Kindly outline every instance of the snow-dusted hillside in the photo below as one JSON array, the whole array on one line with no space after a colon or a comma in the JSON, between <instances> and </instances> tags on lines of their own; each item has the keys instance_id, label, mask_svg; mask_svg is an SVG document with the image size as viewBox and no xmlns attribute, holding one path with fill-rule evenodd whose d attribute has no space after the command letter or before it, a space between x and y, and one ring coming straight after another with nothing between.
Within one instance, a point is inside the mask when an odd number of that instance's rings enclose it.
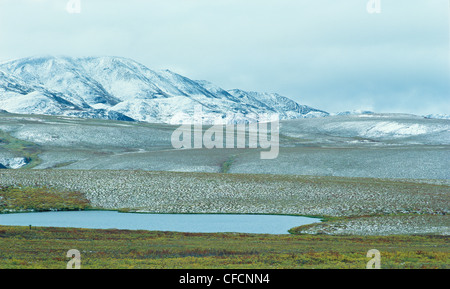
<instances>
[{"instance_id":1,"label":"snow-dusted hillside","mask_svg":"<svg viewBox=\"0 0 450 289\"><path fill-rule=\"evenodd\" d=\"M448 114L430 114L423 116L428 119L450 119L450 115Z\"/></svg>"},{"instance_id":2,"label":"snow-dusted hillside","mask_svg":"<svg viewBox=\"0 0 450 289\"><path fill-rule=\"evenodd\" d=\"M86 118L95 118L121 120L133 120L158 123L166 123L191 119L196 105L202 105L206 123L218 118L223 118L229 123L236 123L250 121L260 114L279 114L281 119L293 119L328 115L328 113L299 104L285 97L276 94L249 92L235 89L227 91L207 81L195 81L167 70L154 71L132 60L118 57L96 57L82 58L52 57L30 57L0 64L0 109L13 113L76 116Z\"/></svg>"}]
</instances>

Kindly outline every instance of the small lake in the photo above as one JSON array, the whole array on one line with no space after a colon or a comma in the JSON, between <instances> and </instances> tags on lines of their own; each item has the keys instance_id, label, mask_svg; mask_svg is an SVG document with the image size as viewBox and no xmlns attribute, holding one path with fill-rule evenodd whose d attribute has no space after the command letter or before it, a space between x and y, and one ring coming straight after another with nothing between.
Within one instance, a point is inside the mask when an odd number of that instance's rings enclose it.
<instances>
[{"instance_id":1,"label":"small lake","mask_svg":"<svg viewBox=\"0 0 450 289\"><path fill-rule=\"evenodd\" d=\"M112 211L70 211L68 212L45 212L10 214L0 214L0 225L17 226L58 227L84 228L99 229L121 229L134 230L167 231L201 233L229 232L246 233L271 234L288 234L288 230L297 226L321 222L316 218L293 216L269 215L209 214L157 214L123 213Z\"/></svg>"}]
</instances>

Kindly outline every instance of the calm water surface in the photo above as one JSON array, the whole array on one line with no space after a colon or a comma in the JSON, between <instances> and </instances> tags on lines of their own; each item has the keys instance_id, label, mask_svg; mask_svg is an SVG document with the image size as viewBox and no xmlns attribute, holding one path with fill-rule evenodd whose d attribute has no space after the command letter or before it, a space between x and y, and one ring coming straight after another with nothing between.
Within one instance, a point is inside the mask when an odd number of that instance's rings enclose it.
<instances>
[{"instance_id":1,"label":"calm water surface","mask_svg":"<svg viewBox=\"0 0 450 289\"><path fill-rule=\"evenodd\" d=\"M261 215L195 214L150 214L122 213L111 211L78 211L74 212L47 212L31 213L9 214L0 214L0 225L21 226L64 227L101 229L124 229L135 230L168 231L202 233L225 232L253 233L270 234L288 234L289 229L297 226L319 222L321 220L314 218L291 216Z\"/></svg>"}]
</instances>

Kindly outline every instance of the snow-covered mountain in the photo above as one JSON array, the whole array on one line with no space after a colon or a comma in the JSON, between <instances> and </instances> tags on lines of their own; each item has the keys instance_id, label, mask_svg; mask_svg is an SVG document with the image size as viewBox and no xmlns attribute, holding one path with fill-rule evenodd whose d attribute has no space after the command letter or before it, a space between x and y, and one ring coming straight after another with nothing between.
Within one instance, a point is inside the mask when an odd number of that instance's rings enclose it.
<instances>
[{"instance_id":1,"label":"snow-covered mountain","mask_svg":"<svg viewBox=\"0 0 450 289\"><path fill-rule=\"evenodd\" d=\"M248 92L236 89L232 90L225 90L207 81L196 81L167 70L158 71L152 70L132 60L118 57L99 57L77 58L49 56L51 57L30 57L0 64L0 109L13 113L75 116L86 118L94 118L162 123L177 122L190 120L197 105L201 105L205 122L211 122L219 117L229 123L235 123L251 121L260 114L279 114L280 119L292 119L321 116L328 116L326 112L306 106L274 93Z\"/></svg>"}]
</instances>

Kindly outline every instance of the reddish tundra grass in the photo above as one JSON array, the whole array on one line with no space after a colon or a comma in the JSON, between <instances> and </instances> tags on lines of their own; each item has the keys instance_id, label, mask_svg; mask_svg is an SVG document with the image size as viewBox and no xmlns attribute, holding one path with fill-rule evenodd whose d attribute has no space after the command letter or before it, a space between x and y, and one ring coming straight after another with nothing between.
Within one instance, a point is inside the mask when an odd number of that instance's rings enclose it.
<instances>
[{"instance_id":1,"label":"reddish tundra grass","mask_svg":"<svg viewBox=\"0 0 450 289\"><path fill-rule=\"evenodd\" d=\"M364 269L370 258L366 258L367 250L376 249L381 252L381 268L449 268L449 236L393 236L373 237L314 235L269 235L247 234L210 234L136 231L126 230L93 230L89 229L8 227L0 226L0 268L45 268L64 269L69 259L65 257L68 250L77 248L81 253L81 269L136 268L277 268L352 268Z\"/></svg>"}]
</instances>

